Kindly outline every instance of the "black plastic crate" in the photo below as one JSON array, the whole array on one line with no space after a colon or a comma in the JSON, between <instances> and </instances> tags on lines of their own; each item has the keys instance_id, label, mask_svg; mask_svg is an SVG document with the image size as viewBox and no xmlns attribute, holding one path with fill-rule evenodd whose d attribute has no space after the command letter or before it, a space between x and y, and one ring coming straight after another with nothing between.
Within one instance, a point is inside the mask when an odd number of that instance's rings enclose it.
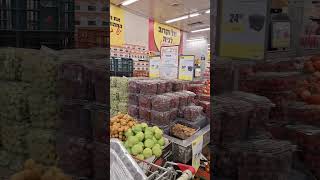
<instances>
[{"instance_id":1,"label":"black plastic crate","mask_svg":"<svg viewBox=\"0 0 320 180\"><path fill-rule=\"evenodd\" d=\"M111 58L110 61L110 68L111 76L120 76L132 77L133 75L133 61L132 59L124 58Z\"/></svg>"},{"instance_id":2,"label":"black plastic crate","mask_svg":"<svg viewBox=\"0 0 320 180\"><path fill-rule=\"evenodd\" d=\"M19 0L12 0L10 1L0 1L0 42L0 46L7 46L31 48L39 48L44 45L54 49L72 48L74 45L74 0L27 0L23 1Z\"/></svg>"}]
</instances>

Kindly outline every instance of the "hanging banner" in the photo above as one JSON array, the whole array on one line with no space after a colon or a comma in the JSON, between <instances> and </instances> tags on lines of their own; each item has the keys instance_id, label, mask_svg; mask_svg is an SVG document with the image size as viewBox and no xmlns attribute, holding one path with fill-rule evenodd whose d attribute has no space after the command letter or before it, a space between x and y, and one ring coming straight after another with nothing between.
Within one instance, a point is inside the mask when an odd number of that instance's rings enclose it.
<instances>
[{"instance_id":1,"label":"hanging banner","mask_svg":"<svg viewBox=\"0 0 320 180\"><path fill-rule=\"evenodd\" d=\"M200 136L192 142L192 165L195 169L196 171L198 170L200 166L200 162L201 156L203 145L203 135Z\"/></svg>"},{"instance_id":2,"label":"hanging banner","mask_svg":"<svg viewBox=\"0 0 320 180\"><path fill-rule=\"evenodd\" d=\"M180 56L179 65L179 79L182 80L187 80L192 81L194 76L194 70L195 56Z\"/></svg>"},{"instance_id":3,"label":"hanging banner","mask_svg":"<svg viewBox=\"0 0 320 180\"><path fill-rule=\"evenodd\" d=\"M160 73L159 69L160 65L160 56L156 56L154 57L150 57L149 64L150 68L149 69L149 77L152 78L158 78L160 77Z\"/></svg>"},{"instance_id":4,"label":"hanging banner","mask_svg":"<svg viewBox=\"0 0 320 180\"><path fill-rule=\"evenodd\" d=\"M220 57L226 57L244 59L252 59L259 60L264 59L264 56L266 44L266 34L267 24L268 4L268 0L220 0L221 6L221 14L219 26L219 53L218 51Z\"/></svg>"},{"instance_id":5,"label":"hanging banner","mask_svg":"<svg viewBox=\"0 0 320 180\"><path fill-rule=\"evenodd\" d=\"M182 47L182 34L180 30L167 25L162 24L152 21L154 20L149 20L149 51L153 51L156 52L160 51L161 47L164 46L174 46L178 45L178 46Z\"/></svg>"},{"instance_id":6,"label":"hanging banner","mask_svg":"<svg viewBox=\"0 0 320 180\"><path fill-rule=\"evenodd\" d=\"M110 4L110 45L113 46L122 46L124 43L125 45L124 34L124 10L116 6Z\"/></svg>"},{"instance_id":7,"label":"hanging banner","mask_svg":"<svg viewBox=\"0 0 320 180\"><path fill-rule=\"evenodd\" d=\"M178 77L179 50L179 46L163 46L165 47L161 47L161 53L160 51L161 56L160 65L159 71L160 69L160 78L167 79L177 79Z\"/></svg>"}]
</instances>

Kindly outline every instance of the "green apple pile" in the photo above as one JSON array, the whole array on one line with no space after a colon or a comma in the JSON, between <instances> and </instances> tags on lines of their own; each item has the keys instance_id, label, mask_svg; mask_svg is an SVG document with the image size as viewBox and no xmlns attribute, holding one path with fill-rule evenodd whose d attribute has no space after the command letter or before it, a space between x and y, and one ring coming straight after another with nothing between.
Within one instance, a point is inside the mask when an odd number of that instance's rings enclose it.
<instances>
[{"instance_id":1,"label":"green apple pile","mask_svg":"<svg viewBox=\"0 0 320 180\"><path fill-rule=\"evenodd\" d=\"M164 147L165 143L165 141L163 137L163 132L160 128L156 126L150 127L145 123L140 123L142 124L137 124L125 132L125 137L126 135L127 139L124 143L125 148L127 149L130 154L141 160L147 159L153 156L158 157L162 156L162 151Z\"/></svg>"}]
</instances>

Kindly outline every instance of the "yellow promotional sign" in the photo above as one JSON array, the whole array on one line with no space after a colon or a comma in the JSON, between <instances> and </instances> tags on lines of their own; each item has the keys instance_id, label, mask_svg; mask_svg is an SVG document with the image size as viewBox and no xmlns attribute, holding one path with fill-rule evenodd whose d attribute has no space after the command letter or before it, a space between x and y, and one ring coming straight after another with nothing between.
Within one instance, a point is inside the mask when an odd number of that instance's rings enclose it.
<instances>
[{"instance_id":1,"label":"yellow promotional sign","mask_svg":"<svg viewBox=\"0 0 320 180\"><path fill-rule=\"evenodd\" d=\"M113 46L122 46L124 43L125 45L124 38L124 10L116 6L112 5L110 5L110 45Z\"/></svg>"},{"instance_id":2,"label":"yellow promotional sign","mask_svg":"<svg viewBox=\"0 0 320 180\"><path fill-rule=\"evenodd\" d=\"M166 25L155 22L154 23L154 38L156 46L157 46L158 50L160 50L161 46L171 46L180 45L181 38L181 34L180 30Z\"/></svg>"},{"instance_id":3,"label":"yellow promotional sign","mask_svg":"<svg viewBox=\"0 0 320 180\"><path fill-rule=\"evenodd\" d=\"M194 62L195 56L180 56L179 71L179 79L182 80L189 80L189 81L193 80L194 72Z\"/></svg>"},{"instance_id":4,"label":"yellow promotional sign","mask_svg":"<svg viewBox=\"0 0 320 180\"><path fill-rule=\"evenodd\" d=\"M192 165L195 169L196 171L198 170L200 166L201 154L203 146L203 135L200 136L192 142Z\"/></svg>"},{"instance_id":5,"label":"yellow promotional sign","mask_svg":"<svg viewBox=\"0 0 320 180\"><path fill-rule=\"evenodd\" d=\"M149 77L152 78L159 78L160 76L160 69L159 71L160 63L160 56L156 56L154 57L150 57L149 64L150 65L149 72Z\"/></svg>"}]
</instances>

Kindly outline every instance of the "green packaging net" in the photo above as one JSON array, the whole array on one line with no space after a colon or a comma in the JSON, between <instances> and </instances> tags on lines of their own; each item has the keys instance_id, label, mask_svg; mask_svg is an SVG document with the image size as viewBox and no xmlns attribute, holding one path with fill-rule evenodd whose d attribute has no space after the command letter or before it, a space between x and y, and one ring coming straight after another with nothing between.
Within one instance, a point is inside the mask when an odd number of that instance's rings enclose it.
<instances>
[{"instance_id":1,"label":"green packaging net","mask_svg":"<svg viewBox=\"0 0 320 180\"><path fill-rule=\"evenodd\" d=\"M122 113L127 114L128 112L128 104L126 103L119 103L118 106L118 111Z\"/></svg>"},{"instance_id":2,"label":"green packaging net","mask_svg":"<svg viewBox=\"0 0 320 180\"><path fill-rule=\"evenodd\" d=\"M55 97L49 96L48 96L34 95L34 94L29 96L28 104L29 104L30 119L31 125L32 127L43 128L55 128L57 127L57 123L59 116L59 106L57 101Z\"/></svg>"},{"instance_id":3,"label":"green packaging net","mask_svg":"<svg viewBox=\"0 0 320 180\"><path fill-rule=\"evenodd\" d=\"M55 144L56 140L56 135L55 131L51 130L33 129L32 128L27 136L27 142L28 156L32 159L41 163L45 165L54 165L57 160L56 148Z\"/></svg>"}]
</instances>

